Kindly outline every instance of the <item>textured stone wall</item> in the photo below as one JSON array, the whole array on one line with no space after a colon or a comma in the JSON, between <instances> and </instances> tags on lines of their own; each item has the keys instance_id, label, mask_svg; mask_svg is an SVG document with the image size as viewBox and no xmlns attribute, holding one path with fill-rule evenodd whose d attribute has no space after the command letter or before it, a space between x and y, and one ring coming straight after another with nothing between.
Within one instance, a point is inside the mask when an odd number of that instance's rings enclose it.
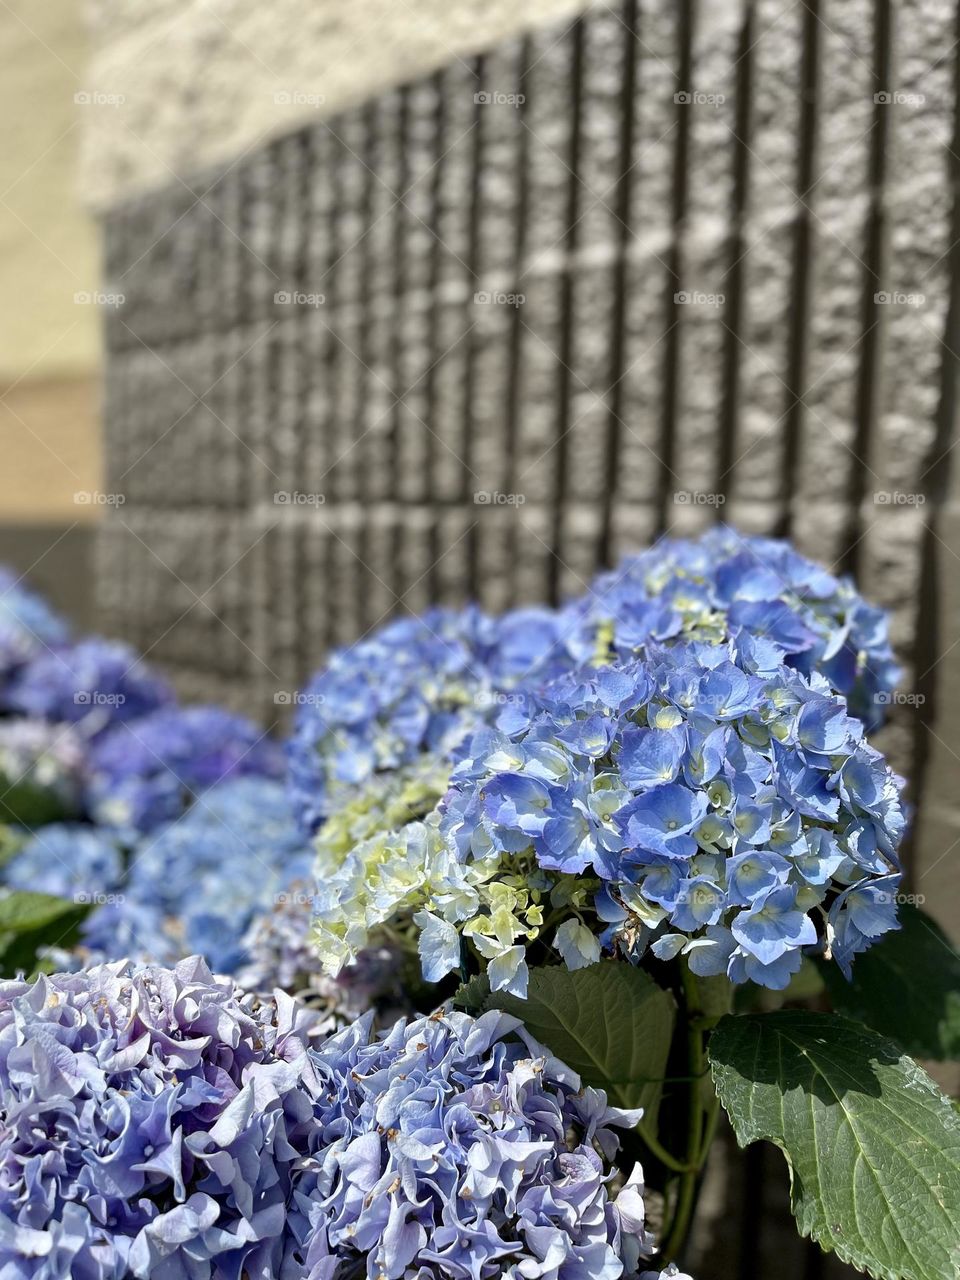
<instances>
[{"instance_id":1,"label":"textured stone wall","mask_svg":"<svg viewBox=\"0 0 960 1280\"><path fill-rule=\"evenodd\" d=\"M176 674L185 689L271 711L278 691L294 690L330 645L348 643L395 611L476 596L491 608L580 591L597 567L661 534L692 532L721 517L749 530L786 534L893 610L909 698L894 709L885 744L913 781L960 759L958 719L937 696L959 686L956 611L947 618L960 543L948 502L954 437L958 217L953 206L956 10L942 0L822 0L815 6L626 0L498 44L253 148L226 164L114 206L106 216L106 277L127 299L107 320L108 489L126 495L101 535L102 602L114 626ZM949 822L930 837L940 863L952 837Z\"/></svg>"},{"instance_id":2,"label":"textured stone wall","mask_svg":"<svg viewBox=\"0 0 960 1280\"><path fill-rule=\"evenodd\" d=\"M251 0L86 0L93 45L87 80L92 96L84 138L82 185L89 203L104 210L135 193L193 177L204 165L232 162L272 138L463 58L498 41L555 20L571 19L589 0L353 0L273 0L259 5Z\"/></svg>"}]
</instances>

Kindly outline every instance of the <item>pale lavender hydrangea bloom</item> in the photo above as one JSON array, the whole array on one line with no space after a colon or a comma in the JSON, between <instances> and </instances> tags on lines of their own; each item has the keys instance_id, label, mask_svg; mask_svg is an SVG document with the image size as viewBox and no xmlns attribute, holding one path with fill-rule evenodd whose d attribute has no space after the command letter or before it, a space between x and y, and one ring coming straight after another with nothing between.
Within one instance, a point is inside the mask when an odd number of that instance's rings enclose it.
<instances>
[{"instance_id":1,"label":"pale lavender hydrangea bloom","mask_svg":"<svg viewBox=\"0 0 960 1280\"><path fill-rule=\"evenodd\" d=\"M614 1127L635 1124L638 1115L608 1107L604 1093L580 1087L579 1078L526 1036L519 1021L497 1011L475 1018L459 1013L438 1014L395 1026L383 1039L372 1039L369 1016L327 1040L311 1054L319 1086L310 1158L303 1162L288 1226L297 1243L282 1275L310 1280L340 1280L355 1276L449 1280L461 1277L560 1280L612 1280L635 1274L639 1259L653 1249L645 1229L641 1174L637 1167L614 1199L608 1191L609 1165L619 1145Z\"/></svg>"},{"instance_id":2,"label":"pale lavender hydrangea bloom","mask_svg":"<svg viewBox=\"0 0 960 1280\"><path fill-rule=\"evenodd\" d=\"M8 1280L118 1280L130 1276L153 1280L272 1280L278 1273L295 1162L313 1125L311 1099L302 1082L309 1068L297 1021L307 1015L282 996L278 1016L254 1012L228 981L215 979L195 956L172 969L148 968L132 972L121 962L86 971L0 984L0 1272Z\"/></svg>"},{"instance_id":3,"label":"pale lavender hydrangea bloom","mask_svg":"<svg viewBox=\"0 0 960 1280\"><path fill-rule=\"evenodd\" d=\"M383 1039L372 1039L370 1014L308 1051L311 1016L287 996L257 1005L193 956L171 969L110 964L82 972L0 984L0 1274L7 1280L347 1280L357 1277L541 1280L616 1280L633 1275L650 1251L639 1168L611 1194L612 1161L619 1145L613 1128L636 1123L636 1113L618 1111L527 1036L517 1020L502 1014L439 1014L396 1025Z\"/></svg>"}]
</instances>

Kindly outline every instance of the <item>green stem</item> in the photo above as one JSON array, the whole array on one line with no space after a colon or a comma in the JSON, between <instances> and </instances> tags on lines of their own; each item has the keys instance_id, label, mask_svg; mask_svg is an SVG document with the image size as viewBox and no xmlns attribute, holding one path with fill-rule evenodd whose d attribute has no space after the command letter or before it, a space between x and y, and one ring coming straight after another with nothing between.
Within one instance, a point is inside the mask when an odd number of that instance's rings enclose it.
<instances>
[{"instance_id":1,"label":"green stem","mask_svg":"<svg viewBox=\"0 0 960 1280\"><path fill-rule=\"evenodd\" d=\"M707 1109L700 1158L698 1163L701 1171L705 1163L708 1153L715 1136L720 1113L720 1097L714 1090L710 1099Z\"/></svg>"},{"instance_id":2,"label":"green stem","mask_svg":"<svg viewBox=\"0 0 960 1280\"><path fill-rule=\"evenodd\" d=\"M705 1030L702 1024L700 1000L695 977L684 964L682 972L685 1012L687 1023L687 1059L690 1078L687 1113L686 1167L679 1176L677 1197L669 1229L665 1234L660 1253L668 1261L674 1260L684 1243L689 1231L696 1201L699 1177L713 1132L715 1120L713 1115L707 1120L701 1097L702 1081L707 1069L705 1046Z\"/></svg>"},{"instance_id":3,"label":"green stem","mask_svg":"<svg viewBox=\"0 0 960 1280\"><path fill-rule=\"evenodd\" d=\"M653 1155L672 1172L682 1174L689 1171L690 1166L683 1162L666 1150L654 1135L648 1132L641 1123L638 1127L637 1131L641 1139Z\"/></svg>"}]
</instances>

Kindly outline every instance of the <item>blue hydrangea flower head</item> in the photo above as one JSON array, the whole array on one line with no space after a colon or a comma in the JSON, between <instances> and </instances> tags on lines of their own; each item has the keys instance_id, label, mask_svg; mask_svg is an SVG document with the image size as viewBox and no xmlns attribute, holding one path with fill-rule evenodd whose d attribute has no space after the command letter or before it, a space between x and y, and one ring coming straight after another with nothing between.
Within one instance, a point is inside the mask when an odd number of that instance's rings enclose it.
<instances>
[{"instance_id":1,"label":"blue hydrangea flower head","mask_svg":"<svg viewBox=\"0 0 960 1280\"><path fill-rule=\"evenodd\" d=\"M292 797L307 829L313 831L351 795L351 789L368 783L376 774L400 769L427 752L446 758L472 729L497 715L517 685L548 668L560 652L557 616L548 609L516 610L494 619L471 607L461 610L434 608L421 617L396 619L350 647L336 652L299 697L288 751Z\"/></svg>"},{"instance_id":2,"label":"blue hydrangea flower head","mask_svg":"<svg viewBox=\"0 0 960 1280\"><path fill-rule=\"evenodd\" d=\"M133 650L124 644L92 637L74 643L40 651L28 661L11 682L8 697L9 707L23 714L61 723L77 723L88 736L93 736L114 723L142 716L172 702L173 692L168 683L147 668Z\"/></svg>"},{"instance_id":3,"label":"blue hydrangea flower head","mask_svg":"<svg viewBox=\"0 0 960 1280\"><path fill-rule=\"evenodd\" d=\"M170 707L118 724L98 737L92 747L87 805L94 820L135 837L179 816L194 795L230 778L253 776L276 778L284 775L283 749L250 719L215 706Z\"/></svg>"},{"instance_id":4,"label":"blue hydrangea flower head","mask_svg":"<svg viewBox=\"0 0 960 1280\"><path fill-rule=\"evenodd\" d=\"M293 879L306 877L314 857L294 819L284 784L272 779L251 776L229 779L201 793L186 814L144 837L132 848L122 907L110 903L83 923L84 942L90 949L116 955L118 947L110 942L110 931L121 927L133 943L131 954L159 960L200 953L216 972L231 973L249 959L243 937L256 917L269 911Z\"/></svg>"},{"instance_id":5,"label":"blue hydrangea flower head","mask_svg":"<svg viewBox=\"0 0 960 1280\"><path fill-rule=\"evenodd\" d=\"M636 962L648 950L664 961L683 953L694 971L783 988L811 947L831 951L842 965L896 923L897 851L904 825L897 779L824 678L781 667L773 674L752 674L733 662L737 640L651 649L644 661L569 671L526 700L523 712L476 731L460 749L447 796L427 818L338 854L328 849L320 859L314 938L332 973L365 945L370 930L396 917L411 918L419 930L424 974L431 980L476 964L486 968L493 987L525 993L528 946L551 946L571 969L591 963L607 952ZM560 924L554 935L541 936L548 916Z\"/></svg>"},{"instance_id":6,"label":"blue hydrangea flower head","mask_svg":"<svg viewBox=\"0 0 960 1280\"><path fill-rule=\"evenodd\" d=\"M867 604L847 579L840 579L802 556L786 541L744 535L729 527L716 527L697 540L665 539L642 553L626 557L617 568L599 576L587 593L563 610L563 627L570 652L577 661L610 660L626 661L643 655L652 646L696 640L720 644L734 638L737 664L754 673L772 673L779 663L786 663L808 676L819 671L848 701L851 711L872 727L880 723L899 676L884 611Z\"/></svg>"},{"instance_id":7,"label":"blue hydrangea flower head","mask_svg":"<svg viewBox=\"0 0 960 1280\"><path fill-rule=\"evenodd\" d=\"M57 956L57 967L72 970L111 962L120 956L141 965L150 964L174 965L186 957L187 951L182 932L157 903L140 900L125 890L110 895L89 914L80 926L81 941L66 956Z\"/></svg>"},{"instance_id":8,"label":"blue hydrangea flower head","mask_svg":"<svg viewBox=\"0 0 960 1280\"><path fill-rule=\"evenodd\" d=\"M10 678L30 657L46 648L65 644L69 635L69 629L65 621L51 609L43 598L26 588L16 574L4 567L0 567L0 707L7 707L7 689Z\"/></svg>"},{"instance_id":9,"label":"blue hydrangea flower head","mask_svg":"<svg viewBox=\"0 0 960 1280\"><path fill-rule=\"evenodd\" d=\"M4 881L11 888L40 892L87 903L116 894L121 887L124 873L122 852L110 834L86 825L53 823L38 829L28 837L18 852L3 870Z\"/></svg>"},{"instance_id":10,"label":"blue hydrangea flower head","mask_svg":"<svg viewBox=\"0 0 960 1280\"><path fill-rule=\"evenodd\" d=\"M807 678L785 667L774 677L747 674L724 655L723 645L664 648L619 672L634 689L617 708L598 674L575 673L559 678L543 697L543 709L528 727L497 742L479 733L467 749L445 803L441 831L472 855L530 856L539 869L599 880L595 904L602 945L635 959L649 946L664 959L683 951L695 971L782 987L798 969L804 948L831 944L839 961L896 925L897 846L904 828L898 781L822 677ZM601 715L611 722L610 748L600 756L585 754L572 727ZM533 785L539 790L533 816L496 798ZM544 777L543 763L547 749L564 753ZM576 842L568 835L571 811L580 823ZM509 774L499 763L513 759Z\"/></svg>"}]
</instances>

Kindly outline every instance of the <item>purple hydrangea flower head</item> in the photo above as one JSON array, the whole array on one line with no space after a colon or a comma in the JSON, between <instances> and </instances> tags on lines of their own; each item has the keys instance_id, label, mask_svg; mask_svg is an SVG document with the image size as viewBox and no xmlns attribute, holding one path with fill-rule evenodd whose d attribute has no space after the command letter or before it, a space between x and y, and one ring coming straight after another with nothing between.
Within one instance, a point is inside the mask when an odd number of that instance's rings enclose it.
<instances>
[{"instance_id":1,"label":"purple hydrangea flower head","mask_svg":"<svg viewBox=\"0 0 960 1280\"><path fill-rule=\"evenodd\" d=\"M394 620L352 646L336 652L300 697L288 750L291 791L306 828L314 831L351 793L351 789L369 782L375 774L395 770L414 762L424 752L447 757L472 729L496 717L510 701L515 687L548 669L560 653L557 616L548 609L524 609L493 619L472 606L461 611L436 607L421 617Z\"/></svg>"},{"instance_id":2,"label":"purple hydrangea flower head","mask_svg":"<svg viewBox=\"0 0 960 1280\"><path fill-rule=\"evenodd\" d=\"M124 644L92 637L72 644L66 644L39 652L24 666L11 683L8 699L11 708L24 714L60 723L77 723L90 738L116 722L135 719L173 701L173 692L168 683L147 668L132 649Z\"/></svg>"},{"instance_id":3,"label":"purple hydrangea flower head","mask_svg":"<svg viewBox=\"0 0 960 1280\"><path fill-rule=\"evenodd\" d=\"M294 1243L288 1273L326 1280L357 1274L435 1280L552 1277L568 1280L612 1280L635 1274L639 1259L653 1250L645 1228L641 1176L638 1168L614 1198L608 1190L608 1166L619 1145L615 1128L636 1123L637 1114L609 1108L602 1092L581 1088L577 1077L530 1039L516 1020L493 1011L476 1018L454 1012L397 1024L382 1038L372 1038L369 1015L324 1042L310 1054L318 1081L314 1144L296 1186L289 1224Z\"/></svg>"},{"instance_id":4,"label":"purple hydrangea flower head","mask_svg":"<svg viewBox=\"0 0 960 1280\"><path fill-rule=\"evenodd\" d=\"M14 1280L165 1278L169 1280L266 1280L279 1274L295 1161L313 1127L311 1100L302 1080L309 1067L298 1022L306 1015L282 997L276 1017L269 1007L256 1014L227 981L216 979L195 956L170 969L104 965L91 970L0 984L0 1272Z\"/></svg>"},{"instance_id":5,"label":"purple hydrangea flower head","mask_svg":"<svg viewBox=\"0 0 960 1280\"><path fill-rule=\"evenodd\" d=\"M820 672L869 728L880 723L900 673L890 644L887 614L867 603L847 579L839 579L798 553L787 541L744 535L729 527L717 527L696 540L664 539L642 553L625 558L618 567L599 576L585 595L571 602L563 612L563 630L571 654L578 661L617 659L622 662L643 655L653 646L692 639L720 643L735 638L736 662L749 671L771 673L779 663L786 663L807 675Z\"/></svg>"},{"instance_id":6,"label":"purple hydrangea flower head","mask_svg":"<svg viewBox=\"0 0 960 1280\"><path fill-rule=\"evenodd\" d=\"M281 777L284 772L283 749L250 719L215 706L164 707L140 718L115 725L96 740L91 751L91 779L87 802L94 820L132 835L146 832L178 816L195 794L227 779L246 776Z\"/></svg>"}]
</instances>

